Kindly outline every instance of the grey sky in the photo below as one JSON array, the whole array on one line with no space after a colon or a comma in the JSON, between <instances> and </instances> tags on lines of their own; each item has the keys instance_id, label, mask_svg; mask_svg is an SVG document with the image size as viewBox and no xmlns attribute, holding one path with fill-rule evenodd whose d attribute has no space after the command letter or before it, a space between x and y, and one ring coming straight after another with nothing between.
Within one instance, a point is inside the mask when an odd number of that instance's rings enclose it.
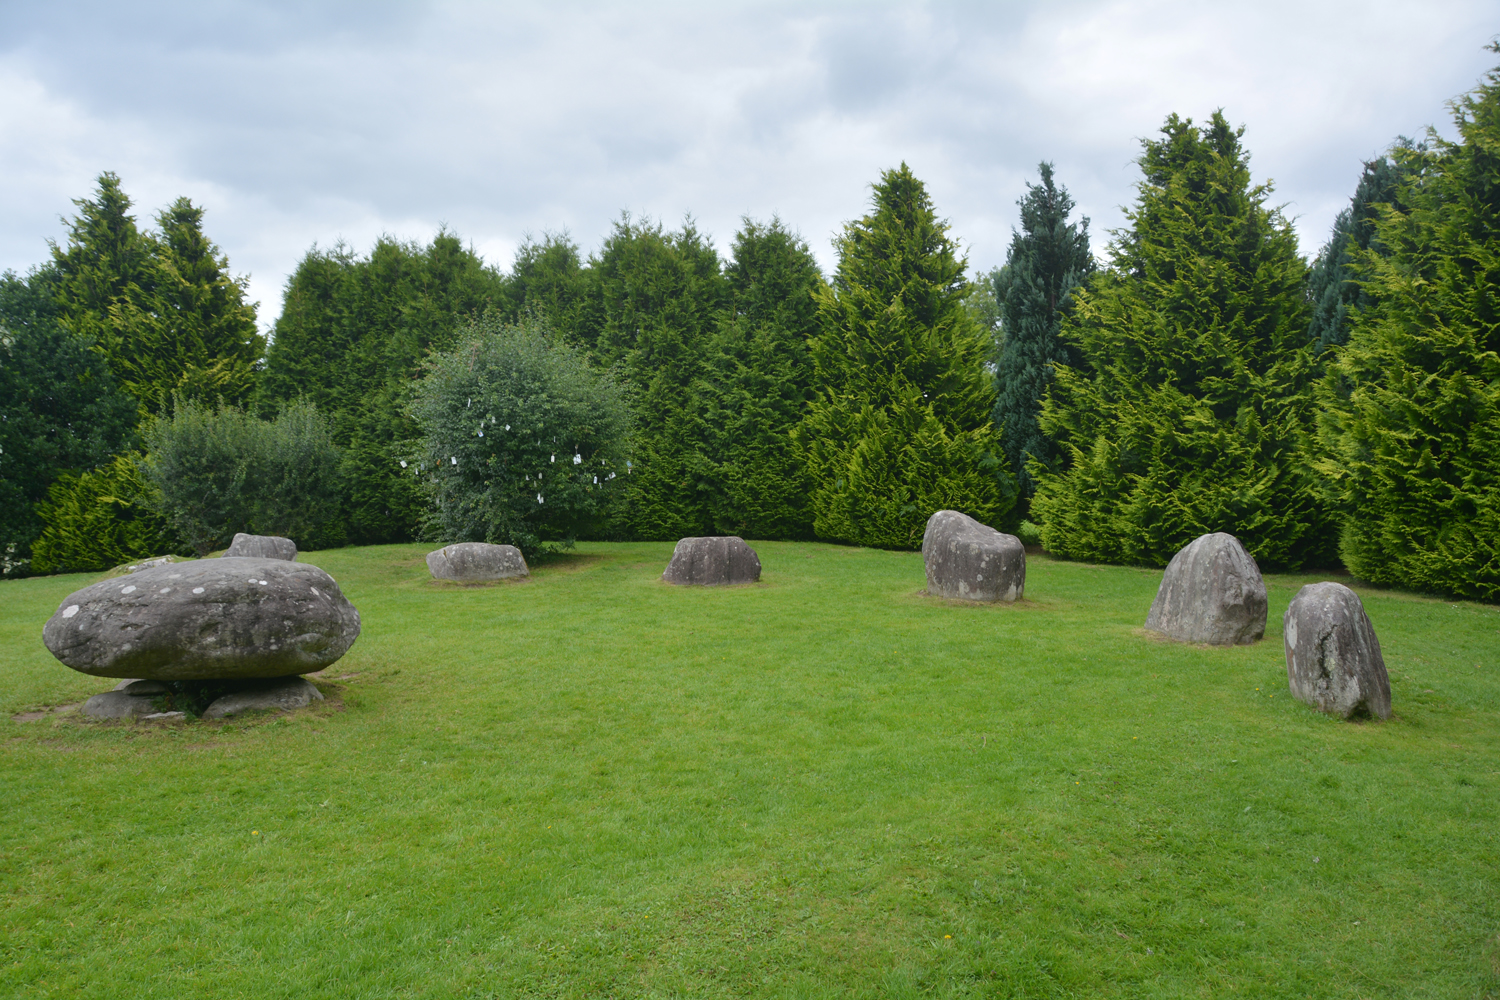
<instances>
[{"instance_id":1,"label":"grey sky","mask_svg":"<svg viewBox=\"0 0 1500 1000\"><path fill-rule=\"evenodd\" d=\"M1445 102L1471 88L1498 59L1483 48L1500 26L1494 2L1081 2L961 4L663 4L617 5L458 3L2 3L0 7L0 269L35 265L100 170L119 172L143 222L182 193L206 207L206 230L250 281L266 325L279 313L283 283L309 246L344 239L363 252L382 233L425 242L444 223L503 267L524 235L566 229L589 252L623 209L676 224L689 212L723 249L743 216L781 215L831 266L830 234L866 209L869 183L903 158L922 177L979 271L1002 262L1024 184L1046 158L1092 220L1098 249L1133 197L1140 137L1154 134L1170 111L1201 120L1219 106L1245 133L1256 179L1272 179L1310 254L1352 192L1362 161L1430 124L1450 133Z\"/></svg>"}]
</instances>

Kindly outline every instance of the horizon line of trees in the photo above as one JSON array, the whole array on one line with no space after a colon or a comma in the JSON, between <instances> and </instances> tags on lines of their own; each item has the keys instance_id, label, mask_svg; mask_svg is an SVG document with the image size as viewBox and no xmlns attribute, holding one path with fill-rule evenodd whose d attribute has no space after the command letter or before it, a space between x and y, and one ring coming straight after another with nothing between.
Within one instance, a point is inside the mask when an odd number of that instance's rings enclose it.
<instances>
[{"instance_id":1,"label":"horizon line of trees","mask_svg":"<svg viewBox=\"0 0 1500 1000\"><path fill-rule=\"evenodd\" d=\"M286 521L303 547L468 537L515 541L531 553L581 537L660 540L715 533L915 549L932 511L955 507L1007 531L1029 518L1050 551L1069 558L1160 566L1199 533L1229 530L1269 569L1344 565L1368 581L1486 599L1500 597L1500 316L1500 158L1500 74L1452 105L1459 139L1399 140L1364 169L1323 250L1307 262L1267 183L1252 180L1242 132L1217 111L1202 126L1174 115L1142 147L1137 197L1101 259L1050 163L1028 187L1004 266L975 277L922 183L904 163L873 184L870 211L836 236L837 265L825 277L804 240L780 220L745 220L724 254L688 219L677 229L623 215L589 256L564 233L525 242L507 272L487 265L445 228L426 245L383 238L364 256L342 244L309 250L287 282L282 312L267 343L222 252L202 234L202 210L181 198L141 231L116 176L105 173L45 265L0 279L0 540L6 574L100 568L186 542L182 504L161 470L196 468L182 441L244 440L238 473L290 454L325 470L286 495L319 497L320 516ZM242 496L238 512L192 522L192 550L272 514ZM557 431L497 437L551 406ZM551 509L537 483L561 484Z\"/></svg>"}]
</instances>

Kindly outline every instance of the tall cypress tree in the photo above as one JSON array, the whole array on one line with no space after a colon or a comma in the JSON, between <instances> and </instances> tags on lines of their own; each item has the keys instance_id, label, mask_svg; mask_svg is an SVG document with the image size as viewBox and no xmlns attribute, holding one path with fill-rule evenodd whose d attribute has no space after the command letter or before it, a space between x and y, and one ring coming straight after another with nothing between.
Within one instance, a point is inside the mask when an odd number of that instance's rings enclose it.
<instances>
[{"instance_id":1,"label":"tall cypress tree","mask_svg":"<svg viewBox=\"0 0 1500 1000\"><path fill-rule=\"evenodd\" d=\"M725 271L730 297L709 347L704 386L709 454L714 464L719 491L713 507L713 530L757 539L808 538L813 530L805 467L789 435L803 417L811 387L812 367L809 343L817 328L815 294L823 279L807 244L775 218L767 225L746 219L733 244L732 256Z\"/></svg>"},{"instance_id":2,"label":"tall cypress tree","mask_svg":"<svg viewBox=\"0 0 1500 1000\"><path fill-rule=\"evenodd\" d=\"M1270 185L1252 186L1241 134L1218 111L1202 129L1172 114L1157 139L1144 141L1138 201L1111 245L1113 263L1080 291L1062 329L1081 357L1081 365L1059 367L1043 408L1040 426L1064 455L1064 468L1052 473L1032 463L1040 484L1032 502L1048 549L1075 559L1164 565L1180 547L1206 531L1236 534L1261 564L1292 567L1329 558L1333 517L1315 493L1299 459L1299 440L1309 427L1313 353L1306 340L1305 267L1291 225L1266 202Z\"/></svg>"},{"instance_id":3,"label":"tall cypress tree","mask_svg":"<svg viewBox=\"0 0 1500 1000\"><path fill-rule=\"evenodd\" d=\"M90 339L64 330L58 321L55 294L56 273L44 266L23 279L10 272L0 275L0 575L21 575L28 571L32 548L44 528L36 506L47 498L49 487L64 474L84 472L107 462L110 456L129 445L136 416L136 402L119 389L105 361Z\"/></svg>"},{"instance_id":4,"label":"tall cypress tree","mask_svg":"<svg viewBox=\"0 0 1500 1000\"><path fill-rule=\"evenodd\" d=\"M1372 305L1354 312L1350 339L1335 355L1319 388L1319 441L1325 453L1318 466L1348 514L1341 541L1342 558L1356 575L1374 582L1490 600L1500 597L1500 291L1500 70L1492 70L1476 90L1453 104L1458 143L1429 132L1430 150L1395 149L1396 160L1409 179L1376 218L1376 241L1353 256L1354 266L1364 271Z\"/></svg>"},{"instance_id":5,"label":"tall cypress tree","mask_svg":"<svg viewBox=\"0 0 1500 1000\"><path fill-rule=\"evenodd\" d=\"M105 356L116 379L136 399L143 414L169 409L175 393L243 402L253 389L255 366L265 346L255 324L254 306L244 302L246 280L229 275L227 258L202 232L202 210L183 197L157 216L161 234L140 231L129 212L131 202L114 173L101 174L95 200L76 200L81 212L73 221L65 248L52 243L60 323L71 332L94 342Z\"/></svg>"},{"instance_id":6,"label":"tall cypress tree","mask_svg":"<svg viewBox=\"0 0 1500 1000\"><path fill-rule=\"evenodd\" d=\"M708 344L716 328L728 292L716 250L689 220L677 232L668 232L660 224L621 217L591 263L590 300L583 305L575 337L604 365L618 365L630 388L636 428L628 476L613 498L612 529L621 537L664 540L711 533L718 486L714 465L708 453L701 387Z\"/></svg>"},{"instance_id":7,"label":"tall cypress tree","mask_svg":"<svg viewBox=\"0 0 1500 1000\"><path fill-rule=\"evenodd\" d=\"M984 364L990 345L965 304L964 261L924 187L904 163L874 184L873 213L846 225L836 244L840 260L831 284L818 292L819 332L813 341L814 395L796 437L809 465L815 530L820 537L889 548L919 548L927 519L937 510L953 507L989 524L1004 523L1014 504L1014 482L1003 467L998 437L989 419L995 391Z\"/></svg>"},{"instance_id":8,"label":"tall cypress tree","mask_svg":"<svg viewBox=\"0 0 1500 1000\"><path fill-rule=\"evenodd\" d=\"M1036 484L1027 466L1031 461L1047 469L1056 468L1058 456L1038 425L1039 408L1056 364L1078 364L1080 360L1061 337L1061 318L1074 290L1093 273L1095 266L1089 245L1087 217L1075 224L1067 221L1075 205L1065 188L1055 185L1051 163L1040 163L1041 185L1028 185L1027 194L1020 200L1021 230L1013 234L1006 265L992 274L995 299L1000 306L1003 340L996 362L997 397L992 419L1001 430L1004 451L1017 478L1022 505L1028 505Z\"/></svg>"},{"instance_id":9,"label":"tall cypress tree","mask_svg":"<svg viewBox=\"0 0 1500 1000\"><path fill-rule=\"evenodd\" d=\"M1328 241L1312 264L1308 281L1308 297L1313 306L1307 335L1319 352L1344 343L1348 338L1352 310L1369 307L1373 300L1365 282L1368 275L1358 262L1366 251L1384 252L1376 227L1380 205L1399 205L1399 188L1407 180L1409 156L1381 156L1365 163L1350 205L1339 213ZM1409 140L1399 138L1394 149L1409 151L1416 149Z\"/></svg>"},{"instance_id":10,"label":"tall cypress tree","mask_svg":"<svg viewBox=\"0 0 1500 1000\"><path fill-rule=\"evenodd\" d=\"M154 295L157 321L152 342L141 351L140 365L147 370L154 411L168 408L174 392L186 398L241 405L248 401L255 386L256 366L267 346L257 327L255 305L246 302L247 280L230 274L227 256L202 232L203 209L182 197L159 214Z\"/></svg>"},{"instance_id":11,"label":"tall cypress tree","mask_svg":"<svg viewBox=\"0 0 1500 1000\"><path fill-rule=\"evenodd\" d=\"M154 340L153 307L156 274L154 241L137 227L134 216L129 214L132 204L114 173L108 171L100 175L95 199L75 199L80 214L73 219L65 246L50 243L57 280L55 288L60 322L67 331L92 341L106 358L115 377L147 412L156 400L150 362L143 357L145 345Z\"/></svg>"},{"instance_id":12,"label":"tall cypress tree","mask_svg":"<svg viewBox=\"0 0 1500 1000\"><path fill-rule=\"evenodd\" d=\"M465 319L505 305L504 279L450 233L443 231L427 247L382 238L365 259L341 245L326 251L312 248L290 278L257 396L259 411L268 417L299 396L311 400L331 421L336 442L344 449L345 513L348 539L365 544L415 538L424 504L414 478L402 473L397 453L417 430L405 411L408 389L428 351L451 348L457 328Z\"/></svg>"}]
</instances>

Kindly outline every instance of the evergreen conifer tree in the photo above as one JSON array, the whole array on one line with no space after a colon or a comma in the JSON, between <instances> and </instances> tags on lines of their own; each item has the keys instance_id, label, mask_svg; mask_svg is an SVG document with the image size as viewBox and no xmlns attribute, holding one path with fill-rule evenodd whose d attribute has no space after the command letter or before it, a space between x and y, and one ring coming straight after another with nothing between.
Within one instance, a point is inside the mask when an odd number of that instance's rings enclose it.
<instances>
[{"instance_id":1,"label":"evergreen conifer tree","mask_svg":"<svg viewBox=\"0 0 1500 1000\"><path fill-rule=\"evenodd\" d=\"M345 246L310 250L290 279L258 389L257 406L262 415L270 416L295 399L306 397L329 419L336 443L344 449L345 514L349 539L363 544L414 539L423 517L424 501L412 477L402 474L398 454L418 432L405 411L410 385L427 353L451 348L459 326L467 319L505 306L505 280L451 233L443 231L427 247L381 238L367 258L360 258Z\"/></svg>"},{"instance_id":2,"label":"evergreen conifer tree","mask_svg":"<svg viewBox=\"0 0 1500 1000\"><path fill-rule=\"evenodd\" d=\"M66 329L97 344L121 386L137 400L141 414L165 411L176 395L245 399L253 388L254 368L265 346L255 326L254 306L244 303L245 281L229 276L227 258L202 232L202 210L183 197L158 216L161 235L140 231L129 211L131 203L115 174L101 174L95 200L76 200L81 212L72 223L66 247L52 245L59 319Z\"/></svg>"},{"instance_id":3,"label":"evergreen conifer tree","mask_svg":"<svg viewBox=\"0 0 1500 1000\"><path fill-rule=\"evenodd\" d=\"M129 444L136 416L135 400L120 391L104 359L87 337L70 333L58 324L55 296L56 273L42 266L23 279L8 271L0 279L0 575L21 575L28 571L32 546L44 528L36 507L48 497L48 488L63 474L84 472L101 465Z\"/></svg>"},{"instance_id":4,"label":"evergreen conifer tree","mask_svg":"<svg viewBox=\"0 0 1500 1000\"><path fill-rule=\"evenodd\" d=\"M1027 467L1032 460L1048 470L1057 466L1057 455L1037 423L1041 401L1051 380L1055 363L1078 365L1079 359L1061 337L1061 318L1074 290L1093 273L1095 265L1090 251L1087 218L1073 224L1067 220L1075 205L1065 189L1054 184L1052 164L1044 162L1039 165L1041 184L1028 186L1027 194L1020 200L1021 230L1013 235L1005 266L992 274L994 296L1000 308L1003 338L996 362L997 399L993 413L994 424L1001 430L1004 451L1017 478L1022 503L1027 505L1036 485Z\"/></svg>"},{"instance_id":5,"label":"evergreen conifer tree","mask_svg":"<svg viewBox=\"0 0 1500 1000\"><path fill-rule=\"evenodd\" d=\"M203 209L181 197L156 217L160 228L156 257L154 342L141 351L140 365L149 368L153 411L166 410L175 397L240 405L248 400L255 386L256 366L267 346L256 325L255 305L246 302L247 281L229 274L227 258L202 230Z\"/></svg>"},{"instance_id":6,"label":"evergreen conifer tree","mask_svg":"<svg viewBox=\"0 0 1500 1000\"><path fill-rule=\"evenodd\" d=\"M1373 582L1490 600L1500 597L1500 289L1500 70L1492 70L1477 89L1453 104L1457 143L1429 132L1429 150L1397 149L1394 156L1409 178L1394 202L1381 209L1375 226L1378 244L1354 254L1354 265L1364 271L1372 305L1354 312L1350 339L1335 355L1319 388L1321 459L1317 466L1348 513L1340 545L1345 564L1358 576Z\"/></svg>"},{"instance_id":7,"label":"evergreen conifer tree","mask_svg":"<svg viewBox=\"0 0 1500 1000\"><path fill-rule=\"evenodd\" d=\"M1313 306L1307 336L1320 352L1347 341L1352 309L1368 307L1373 303L1365 282L1367 275L1356 262L1366 250L1382 252L1383 246L1378 238L1376 224L1380 204L1399 204L1400 185L1406 180L1408 157L1383 156L1366 163L1350 205L1337 216L1330 238L1313 263L1308 280L1308 297ZM1397 140L1396 150L1415 149L1407 139Z\"/></svg>"},{"instance_id":8,"label":"evergreen conifer tree","mask_svg":"<svg viewBox=\"0 0 1500 1000\"><path fill-rule=\"evenodd\" d=\"M1306 341L1305 269L1292 228L1276 209L1265 206L1269 185L1252 186L1241 134L1218 111L1202 129L1172 114L1156 140L1145 140L1138 200L1111 244L1113 263L1081 289L1062 327L1082 363L1059 367L1043 408L1040 426L1063 454L1063 469L1052 472L1033 462L1039 486L1031 504L1050 552L1097 561L1164 565L1183 544L1206 532L1225 531L1237 536L1261 565L1293 567L1329 558L1333 517L1315 494L1297 455L1309 424L1313 353Z\"/></svg>"},{"instance_id":9,"label":"evergreen conifer tree","mask_svg":"<svg viewBox=\"0 0 1500 1000\"><path fill-rule=\"evenodd\" d=\"M995 389L984 365L990 347L966 306L965 262L921 183L904 163L874 184L873 213L846 225L836 244L840 259L832 283L818 292L819 331L812 344L814 394L796 437L808 464L815 531L820 537L888 548L918 548L929 516L939 509L957 509L987 524L1003 525L1014 504L1014 484L999 457L999 440L990 421Z\"/></svg>"},{"instance_id":10,"label":"evergreen conifer tree","mask_svg":"<svg viewBox=\"0 0 1500 1000\"><path fill-rule=\"evenodd\" d=\"M635 222L623 216L591 263L590 300L574 337L603 365L617 365L631 391L635 428L628 473L621 489L613 492L611 524L620 537L666 540L712 532L714 503L719 491L714 464L707 452L708 430L704 422L704 399L700 388L708 347L726 300L727 288L716 250L689 220L678 232L667 232L659 223Z\"/></svg>"},{"instance_id":11,"label":"evergreen conifer tree","mask_svg":"<svg viewBox=\"0 0 1500 1000\"><path fill-rule=\"evenodd\" d=\"M720 488L713 512L713 531L761 539L806 538L813 532L805 465L793 445L790 432L802 420L811 386L812 366L809 343L817 328L815 294L823 279L807 244L775 218L767 225L746 219L734 242L726 273L730 298L708 350L708 370L705 377L707 444Z\"/></svg>"}]
</instances>

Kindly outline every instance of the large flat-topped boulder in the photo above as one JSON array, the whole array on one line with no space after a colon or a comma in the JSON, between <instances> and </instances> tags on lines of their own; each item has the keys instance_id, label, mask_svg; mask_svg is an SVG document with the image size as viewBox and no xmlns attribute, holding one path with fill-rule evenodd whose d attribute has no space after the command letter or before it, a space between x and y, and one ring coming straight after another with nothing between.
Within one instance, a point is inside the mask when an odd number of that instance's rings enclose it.
<instances>
[{"instance_id":1,"label":"large flat-topped boulder","mask_svg":"<svg viewBox=\"0 0 1500 1000\"><path fill-rule=\"evenodd\" d=\"M529 569L520 550L516 546L473 542L464 542L449 545L427 554L426 561L432 576L436 579L463 582L482 582L529 576Z\"/></svg>"},{"instance_id":2,"label":"large flat-topped boulder","mask_svg":"<svg viewBox=\"0 0 1500 1000\"><path fill-rule=\"evenodd\" d=\"M43 629L46 647L68 667L96 676L168 680L280 677L319 670L338 660L360 635L360 615L328 574L315 566L277 559L227 557L154 567L120 578L105 580L67 596Z\"/></svg>"},{"instance_id":3,"label":"large flat-topped boulder","mask_svg":"<svg viewBox=\"0 0 1500 1000\"><path fill-rule=\"evenodd\" d=\"M1003 533L957 511L941 510L930 517L925 530L922 549L929 594L946 598L979 601L1014 601L1023 597L1026 571L1024 544L1015 536Z\"/></svg>"},{"instance_id":4,"label":"large flat-topped boulder","mask_svg":"<svg viewBox=\"0 0 1500 1000\"><path fill-rule=\"evenodd\" d=\"M1179 641L1220 645L1250 644L1264 637L1268 604L1265 586L1256 562L1234 536L1221 532L1202 535L1180 550L1168 564L1144 626Z\"/></svg>"},{"instance_id":5,"label":"large flat-topped boulder","mask_svg":"<svg viewBox=\"0 0 1500 1000\"><path fill-rule=\"evenodd\" d=\"M243 557L273 559L295 561L297 556L297 547L291 539L278 536L253 535L241 532L236 534L224 557Z\"/></svg>"},{"instance_id":6,"label":"large flat-topped boulder","mask_svg":"<svg viewBox=\"0 0 1500 1000\"><path fill-rule=\"evenodd\" d=\"M1284 645L1290 691L1294 697L1327 713L1346 718L1363 714L1386 720L1391 712L1390 686L1379 643L1358 596L1352 590L1333 581L1305 585L1291 601L1284 616Z\"/></svg>"},{"instance_id":7,"label":"large flat-topped boulder","mask_svg":"<svg viewBox=\"0 0 1500 1000\"><path fill-rule=\"evenodd\" d=\"M731 585L757 582L760 578L761 564L757 554L739 536L700 536L680 539L662 578L669 583L679 585Z\"/></svg>"}]
</instances>

